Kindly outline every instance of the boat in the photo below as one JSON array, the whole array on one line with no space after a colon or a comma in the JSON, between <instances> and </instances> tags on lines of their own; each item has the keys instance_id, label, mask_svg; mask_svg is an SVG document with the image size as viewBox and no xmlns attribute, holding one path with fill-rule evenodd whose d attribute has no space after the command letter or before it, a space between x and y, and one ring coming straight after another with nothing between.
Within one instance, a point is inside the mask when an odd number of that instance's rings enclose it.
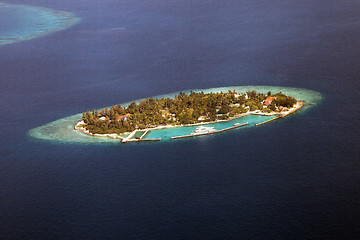
<instances>
[{"instance_id":1,"label":"boat","mask_svg":"<svg viewBox=\"0 0 360 240\"><path fill-rule=\"evenodd\" d=\"M235 123L234 126L237 127L241 126L248 125L248 122L244 123Z\"/></svg>"},{"instance_id":2,"label":"boat","mask_svg":"<svg viewBox=\"0 0 360 240\"><path fill-rule=\"evenodd\" d=\"M192 135L205 134L217 131L214 127L208 127L200 126L195 129L197 130L195 130L190 134Z\"/></svg>"}]
</instances>

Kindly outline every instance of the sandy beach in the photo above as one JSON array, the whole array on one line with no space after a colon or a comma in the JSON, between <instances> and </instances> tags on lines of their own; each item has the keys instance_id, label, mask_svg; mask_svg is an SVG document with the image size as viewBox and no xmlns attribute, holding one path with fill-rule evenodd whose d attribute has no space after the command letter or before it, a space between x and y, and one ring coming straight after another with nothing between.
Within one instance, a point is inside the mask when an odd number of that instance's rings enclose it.
<instances>
[{"instance_id":1,"label":"sandy beach","mask_svg":"<svg viewBox=\"0 0 360 240\"><path fill-rule=\"evenodd\" d=\"M258 124L256 125L261 125L267 122L269 122L277 119L282 118L298 110L303 107L304 103L303 101L298 101L293 108L288 109L287 111L283 111L279 113L278 112L266 113L259 110L254 111L250 111L246 113L239 114L235 116L225 120L219 120L207 122L197 123L191 124L173 125L167 124L169 125L161 125L156 127L152 127L143 129L137 129L132 132L127 132L122 135L127 135L129 136L123 137L115 133L111 134L96 134L92 133L88 130L83 127L85 123L82 119L75 125L74 129L80 131L85 134L96 137L108 137L114 139L118 139L124 142L132 141L131 140L135 134L139 131L145 131L140 138L141 140L149 131L154 130L182 127L194 126L225 122L240 118L249 115L277 116L277 118L270 120Z\"/></svg>"}]
</instances>

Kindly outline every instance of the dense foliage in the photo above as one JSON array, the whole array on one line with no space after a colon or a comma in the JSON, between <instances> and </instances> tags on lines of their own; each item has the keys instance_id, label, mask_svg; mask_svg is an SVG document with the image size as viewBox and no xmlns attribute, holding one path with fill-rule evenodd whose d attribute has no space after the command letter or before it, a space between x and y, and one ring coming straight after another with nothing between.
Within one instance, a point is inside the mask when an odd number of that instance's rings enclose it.
<instances>
[{"instance_id":1,"label":"dense foliage","mask_svg":"<svg viewBox=\"0 0 360 240\"><path fill-rule=\"evenodd\" d=\"M138 129L143 129L149 127L154 127L159 125L174 124L187 124L212 121L229 118L245 112L265 109L263 103L266 98L271 95L270 91L267 95L253 91L249 91L243 94L239 94L234 91L215 93L206 93L202 92L198 93L191 91L189 95L181 92L174 99L168 98L155 99L151 98L139 101L139 104L132 102L125 108L120 105L113 106L109 109L105 108L100 111L94 110L91 112L88 111L83 113L83 119L86 129L93 133L119 133L129 132ZM275 111L279 106L288 107L292 107L297 101L293 98L280 93L273 95L278 98L271 103L269 108L266 108L267 111Z\"/></svg>"}]
</instances>

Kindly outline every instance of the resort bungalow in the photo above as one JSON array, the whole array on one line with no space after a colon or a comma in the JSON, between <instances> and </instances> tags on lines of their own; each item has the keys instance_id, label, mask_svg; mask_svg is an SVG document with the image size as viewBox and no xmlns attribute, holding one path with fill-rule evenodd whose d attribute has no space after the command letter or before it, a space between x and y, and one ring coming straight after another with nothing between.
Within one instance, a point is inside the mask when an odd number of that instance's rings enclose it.
<instances>
[{"instance_id":1,"label":"resort bungalow","mask_svg":"<svg viewBox=\"0 0 360 240\"><path fill-rule=\"evenodd\" d=\"M263 105L268 106L270 104L272 104L270 103L278 97L269 97L267 98L266 98L263 104Z\"/></svg>"},{"instance_id":2,"label":"resort bungalow","mask_svg":"<svg viewBox=\"0 0 360 240\"><path fill-rule=\"evenodd\" d=\"M198 121L205 121L211 119L207 116L200 116L198 119Z\"/></svg>"}]
</instances>

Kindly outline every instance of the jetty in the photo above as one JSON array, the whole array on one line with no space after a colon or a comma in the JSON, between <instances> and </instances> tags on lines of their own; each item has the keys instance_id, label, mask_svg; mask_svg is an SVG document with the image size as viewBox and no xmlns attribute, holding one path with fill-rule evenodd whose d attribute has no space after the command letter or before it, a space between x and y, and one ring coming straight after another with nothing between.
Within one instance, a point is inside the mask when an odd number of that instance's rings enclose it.
<instances>
[{"instance_id":1,"label":"jetty","mask_svg":"<svg viewBox=\"0 0 360 240\"><path fill-rule=\"evenodd\" d=\"M282 116L278 116L274 118L260 123L256 124L255 125L255 126L259 126L270 122L276 120L280 118L282 118Z\"/></svg>"},{"instance_id":2,"label":"jetty","mask_svg":"<svg viewBox=\"0 0 360 240\"><path fill-rule=\"evenodd\" d=\"M270 122L276 120L280 118L283 118L295 112L303 107L304 103L303 101L298 101L297 104L297 106L293 109L287 112L283 113L272 119L256 124L255 125L255 126L259 126Z\"/></svg>"},{"instance_id":3,"label":"jetty","mask_svg":"<svg viewBox=\"0 0 360 240\"><path fill-rule=\"evenodd\" d=\"M161 141L161 138L157 138L159 139L124 139L121 141L122 143L133 142L142 142L157 141Z\"/></svg>"},{"instance_id":4,"label":"jetty","mask_svg":"<svg viewBox=\"0 0 360 240\"><path fill-rule=\"evenodd\" d=\"M161 138L155 139L143 139L145 136L150 130L151 129L146 129L142 135L138 138L134 138L135 134L139 131L144 131L142 130L134 130L128 137L124 138L123 138L121 142L123 143L130 142L142 142L157 141L161 141Z\"/></svg>"},{"instance_id":5,"label":"jetty","mask_svg":"<svg viewBox=\"0 0 360 240\"><path fill-rule=\"evenodd\" d=\"M245 124L238 124L231 127L220 130L213 131L211 132L195 134L186 135L173 137L170 139L178 139L192 137L207 135L218 133L230 130L236 128L248 125L248 123L243 123Z\"/></svg>"}]
</instances>

